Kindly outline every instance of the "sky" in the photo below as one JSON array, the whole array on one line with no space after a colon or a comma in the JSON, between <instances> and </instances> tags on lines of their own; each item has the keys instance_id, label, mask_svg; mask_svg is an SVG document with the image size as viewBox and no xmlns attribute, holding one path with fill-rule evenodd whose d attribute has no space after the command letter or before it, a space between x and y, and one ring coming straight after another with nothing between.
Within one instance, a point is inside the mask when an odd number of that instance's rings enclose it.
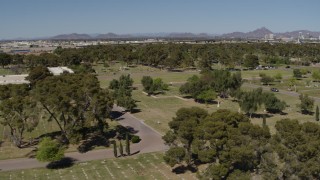
<instances>
[{"instance_id":1,"label":"sky","mask_svg":"<svg viewBox=\"0 0 320 180\"><path fill-rule=\"evenodd\" d=\"M0 0L0 39L46 37L62 34L75 33L85 33L89 34L113 32L118 34L141 33L182 32L220 34L237 31L246 32L254 30L261 27L265 27L274 32L283 32L295 30L305 30L320 31L320 0Z\"/></svg>"}]
</instances>

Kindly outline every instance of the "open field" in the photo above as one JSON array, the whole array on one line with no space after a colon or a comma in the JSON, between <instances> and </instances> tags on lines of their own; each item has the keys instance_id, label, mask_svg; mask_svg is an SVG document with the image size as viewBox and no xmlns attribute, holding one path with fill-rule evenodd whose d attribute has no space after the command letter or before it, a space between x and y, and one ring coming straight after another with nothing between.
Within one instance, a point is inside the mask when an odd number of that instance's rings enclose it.
<instances>
[{"instance_id":1,"label":"open field","mask_svg":"<svg viewBox=\"0 0 320 180\"><path fill-rule=\"evenodd\" d=\"M49 179L70 180L75 179L79 180L106 179L112 179L116 180L121 179L189 179L197 179L195 173L188 172L181 174L176 174L172 172L170 167L163 162L163 153L151 153L147 154L143 154L132 157L108 159L96 161L91 161L83 163L78 163L70 167L63 169L58 169L58 170L42 168L36 169L23 170L4 172L0 172L0 179L6 180L13 179L11 180L30 179Z\"/></svg>"}]
</instances>

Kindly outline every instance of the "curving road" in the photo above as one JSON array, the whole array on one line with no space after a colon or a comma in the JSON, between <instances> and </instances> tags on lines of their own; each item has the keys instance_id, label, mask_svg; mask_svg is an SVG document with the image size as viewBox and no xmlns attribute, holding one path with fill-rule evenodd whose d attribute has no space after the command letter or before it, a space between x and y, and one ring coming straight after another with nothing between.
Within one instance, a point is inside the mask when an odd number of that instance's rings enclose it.
<instances>
[{"instance_id":1,"label":"curving road","mask_svg":"<svg viewBox=\"0 0 320 180\"><path fill-rule=\"evenodd\" d=\"M161 139L162 135L149 126L144 123L143 121L138 119L131 114L124 112L121 116L117 118L118 122L123 126L128 126L132 127L136 131L138 136L142 139L139 143L135 144L131 144L131 154L144 153L155 152L159 151L163 151L167 149L167 146L164 145L164 141ZM33 168L44 167L49 163L42 163L33 158L21 158L17 159L0 160L0 170L5 171L21 169L26 169ZM103 149L90 151L86 153L80 154L82 153L76 152L66 153L65 156L76 160L76 162L81 162L86 161L103 159L110 158L114 158L113 151L113 147L108 149ZM123 113L123 109L120 107L114 106L113 111Z\"/></svg>"}]
</instances>

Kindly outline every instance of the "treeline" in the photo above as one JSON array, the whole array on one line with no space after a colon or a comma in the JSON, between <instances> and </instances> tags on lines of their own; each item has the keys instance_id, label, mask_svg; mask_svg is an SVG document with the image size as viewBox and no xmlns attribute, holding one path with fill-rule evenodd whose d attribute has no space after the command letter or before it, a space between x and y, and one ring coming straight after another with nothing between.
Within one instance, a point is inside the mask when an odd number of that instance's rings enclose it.
<instances>
[{"instance_id":1,"label":"treeline","mask_svg":"<svg viewBox=\"0 0 320 180\"><path fill-rule=\"evenodd\" d=\"M176 112L176 116L169 124L170 129L163 138L170 148L165 154L164 158L165 162L176 169L193 169L197 170L200 165L202 167L199 173L200 179L288 179L320 179L320 151L319 147L320 127L318 124L309 122L301 124L296 120L292 120L286 119L278 121L275 126L276 133L271 135L269 129L265 124L261 126L252 124L246 115L239 113L226 110L219 110L210 114L206 110L196 107L190 108L182 108Z\"/></svg>"},{"instance_id":2,"label":"treeline","mask_svg":"<svg viewBox=\"0 0 320 180\"><path fill-rule=\"evenodd\" d=\"M238 43L202 44L174 44L170 43L168 44L116 45L104 45L90 46L78 49L64 49L59 47L52 53L43 53L39 55L11 55L0 52L0 65L4 66L12 64L23 64L29 67L34 67L39 65L52 66L64 65L65 66L78 65L81 63L103 63L107 66L110 61L123 61L129 64L142 64L156 67L175 68L184 68L189 67L208 68L214 63L219 63L231 68L238 66L255 67L257 63L268 65L285 64L296 63L304 65L320 62L320 45L316 44L301 44L303 45L294 44L244 43ZM297 58L297 61L290 61L290 58Z\"/></svg>"}]
</instances>

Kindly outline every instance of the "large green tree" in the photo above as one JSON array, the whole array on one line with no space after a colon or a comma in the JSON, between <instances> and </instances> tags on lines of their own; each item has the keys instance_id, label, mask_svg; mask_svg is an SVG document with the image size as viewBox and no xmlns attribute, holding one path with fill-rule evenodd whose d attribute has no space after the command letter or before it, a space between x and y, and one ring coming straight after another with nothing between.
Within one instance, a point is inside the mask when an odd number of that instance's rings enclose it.
<instances>
[{"instance_id":1,"label":"large green tree","mask_svg":"<svg viewBox=\"0 0 320 180\"><path fill-rule=\"evenodd\" d=\"M163 82L161 78L157 78L153 79L152 77L148 76L143 76L141 82L144 88L144 91L149 95L159 93L163 93L163 91L168 90L168 86L167 84Z\"/></svg>"},{"instance_id":2,"label":"large green tree","mask_svg":"<svg viewBox=\"0 0 320 180\"><path fill-rule=\"evenodd\" d=\"M191 108L182 108L177 111L176 115L170 123L169 121L169 127L174 132L168 132L163 138L167 144L171 147L166 155L165 160L173 167L176 163L180 163L183 159L189 166L194 162L192 158L192 145L195 138L195 132L197 127L201 120L202 120L208 115L207 111L197 107L193 107ZM178 156L180 160L176 161L171 160L176 156ZM182 153L182 148L185 153Z\"/></svg>"},{"instance_id":3,"label":"large green tree","mask_svg":"<svg viewBox=\"0 0 320 180\"><path fill-rule=\"evenodd\" d=\"M254 68L258 66L259 64L259 60L258 56L251 54L249 54L245 56L244 62L244 66L250 68Z\"/></svg>"},{"instance_id":4,"label":"large green tree","mask_svg":"<svg viewBox=\"0 0 320 180\"><path fill-rule=\"evenodd\" d=\"M2 67L3 68L7 65L9 65L10 64L12 60L12 56L8 54L4 53L0 53L0 64Z\"/></svg>"},{"instance_id":5,"label":"large green tree","mask_svg":"<svg viewBox=\"0 0 320 180\"><path fill-rule=\"evenodd\" d=\"M33 95L39 102L48 116L50 120L54 120L60 129L63 137L66 143L70 142L75 143L79 141L82 137L80 133L83 128L91 126L92 122L97 122L101 130L105 124L106 126L105 118L109 116L113 105L113 99L109 91L101 88L97 79L94 75L80 74L64 74L66 75L48 77L42 81L36 84L36 86L33 90Z\"/></svg>"},{"instance_id":6,"label":"large green tree","mask_svg":"<svg viewBox=\"0 0 320 180\"><path fill-rule=\"evenodd\" d=\"M307 95L301 94L300 94L299 98L301 102L301 103L297 105L301 110L302 113L304 114L308 114L312 112L314 105L314 100Z\"/></svg>"},{"instance_id":7,"label":"large green tree","mask_svg":"<svg viewBox=\"0 0 320 180\"><path fill-rule=\"evenodd\" d=\"M115 97L115 98L117 105L123 107L132 112L136 106L136 102L135 101L132 97L132 92L133 88L132 87L133 81L129 74L127 75L121 75L119 79L119 80L114 79L110 82L109 87L109 88L113 90Z\"/></svg>"},{"instance_id":8,"label":"large green tree","mask_svg":"<svg viewBox=\"0 0 320 180\"><path fill-rule=\"evenodd\" d=\"M0 123L5 126L9 127L10 131L11 138L17 147L22 148L24 145L23 141L25 133L33 131L38 124L40 118L38 109L37 104L30 96L22 97L24 96L14 96L10 98L5 100L0 103Z\"/></svg>"},{"instance_id":9,"label":"large green tree","mask_svg":"<svg viewBox=\"0 0 320 180\"><path fill-rule=\"evenodd\" d=\"M163 138L170 148L165 154L164 159L166 163L173 167L176 165L182 165L195 166L194 161L198 164L207 164L205 170L199 175L203 179L228 179L237 176L248 178L253 170L259 168L262 156L267 152L269 139L271 138L268 127L261 127L257 125L252 125L249 120L245 115L227 110L222 110L209 114L202 109L193 107L194 108L183 108L177 111L177 116L169 123L170 129Z\"/></svg>"},{"instance_id":10,"label":"large green tree","mask_svg":"<svg viewBox=\"0 0 320 180\"><path fill-rule=\"evenodd\" d=\"M46 78L47 77L52 75L47 68L48 67L42 66L38 66L33 68L32 68L29 74L26 79L29 80L32 85L35 85L37 81L40 81Z\"/></svg>"},{"instance_id":11,"label":"large green tree","mask_svg":"<svg viewBox=\"0 0 320 180\"><path fill-rule=\"evenodd\" d=\"M273 143L274 149L278 157L272 160L274 168L280 170L279 176L275 178L280 179L286 178L289 179L320 179L320 165L320 152L319 148L320 144L319 139L320 131L320 127L317 123L308 122L301 124L299 124L298 120L294 120L284 119L277 122L275 126L276 130L276 134L273 138Z\"/></svg>"}]
</instances>

